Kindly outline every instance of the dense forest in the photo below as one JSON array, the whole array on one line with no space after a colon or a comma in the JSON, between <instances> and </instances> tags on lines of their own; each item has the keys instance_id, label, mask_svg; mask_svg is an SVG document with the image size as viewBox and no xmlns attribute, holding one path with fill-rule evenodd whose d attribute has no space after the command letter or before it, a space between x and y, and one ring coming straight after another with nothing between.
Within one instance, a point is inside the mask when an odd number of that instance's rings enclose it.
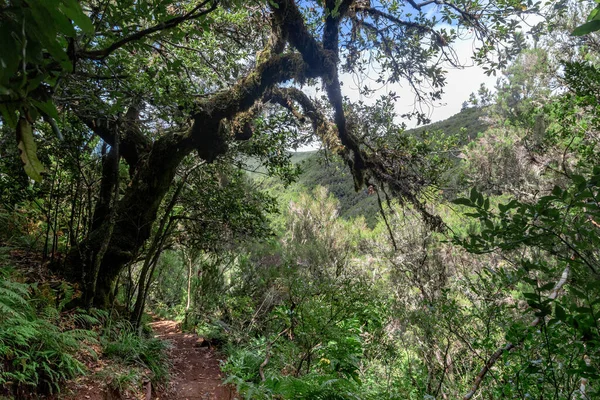
<instances>
[{"instance_id":1,"label":"dense forest","mask_svg":"<svg viewBox=\"0 0 600 400\"><path fill-rule=\"evenodd\" d=\"M597 2L566 0L194 0L0 0L0 399L436 399L600 399L600 7ZM492 88L483 84L467 98L453 98L462 111L448 119L430 124L430 110L440 105L451 71L471 66L497 78ZM347 77L357 82L358 97L348 96ZM471 51L466 61L456 50L466 43ZM408 91L414 106L402 110Z\"/></svg>"}]
</instances>

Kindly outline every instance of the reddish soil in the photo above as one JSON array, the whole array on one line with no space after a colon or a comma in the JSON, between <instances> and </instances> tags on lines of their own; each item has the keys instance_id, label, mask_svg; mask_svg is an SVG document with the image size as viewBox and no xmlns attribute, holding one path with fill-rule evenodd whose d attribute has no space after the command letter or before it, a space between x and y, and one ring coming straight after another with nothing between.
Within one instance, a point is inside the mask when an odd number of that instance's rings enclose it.
<instances>
[{"instance_id":1,"label":"reddish soil","mask_svg":"<svg viewBox=\"0 0 600 400\"><path fill-rule=\"evenodd\" d=\"M158 337L172 342L170 353L173 366L171 373L171 379L167 393L163 394L158 398L168 400L233 400L237 398L234 391L229 387L222 384L222 376L219 366L219 358L214 349L207 347L197 347L198 336L194 334L187 334L180 331L174 321L161 320L151 323L152 327Z\"/></svg>"},{"instance_id":2,"label":"reddish soil","mask_svg":"<svg viewBox=\"0 0 600 400\"><path fill-rule=\"evenodd\" d=\"M150 385L145 385L144 390L136 395L128 394L111 393L106 388L106 383L98 380L97 376L89 375L74 381L69 382L61 395L55 396L54 399L71 400L211 400L235 400L239 398L234 390L227 386L222 384L222 376L219 366L219 356L213 348L197 346L199 337L195 334L183 333L179 330L176 321L158 320L151 324L156 336L173 344L169 351L170 359L173 364L169 384L165 390L158 393L150 393ZM106 360L99 360L89 369L98 372L105 368L110 361Z\"/></svg>"}]
</instances>

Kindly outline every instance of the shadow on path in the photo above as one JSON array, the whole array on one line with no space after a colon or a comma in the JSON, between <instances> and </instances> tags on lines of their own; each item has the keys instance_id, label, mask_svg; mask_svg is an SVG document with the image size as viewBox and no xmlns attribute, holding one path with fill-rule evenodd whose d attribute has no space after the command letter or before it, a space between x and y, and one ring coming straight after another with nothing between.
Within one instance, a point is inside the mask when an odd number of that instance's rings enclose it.
<instances>
[{"instance_id":1,"label":"shadow on path","mask_svg":"<svg viewBox=\"0 0 600 400\"><path fill-rule=\"evenodd\" d=\"M175 321L159 320L150 324L157 337L171 342L172 346L169 350L171 361L173 365L169 387L166 393L162 393L158 398L168 400L233 400L237 398L234 390L227 386L222 384L222 376L219 366L219 358L214 349L207 347L201 347L197 345L199 339L197 335L189 333L181 333Z\"/></svg>"}]
</instances>

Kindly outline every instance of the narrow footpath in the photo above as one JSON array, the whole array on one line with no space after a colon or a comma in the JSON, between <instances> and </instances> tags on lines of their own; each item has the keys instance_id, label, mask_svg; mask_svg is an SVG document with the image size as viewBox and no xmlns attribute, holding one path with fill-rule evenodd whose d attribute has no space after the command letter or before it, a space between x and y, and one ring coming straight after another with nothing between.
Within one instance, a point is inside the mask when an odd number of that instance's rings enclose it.
<instances>
[{"instance_id":1,"label":"narrow footpath","mask_svg":"<svg viewBox=\"0 0 600 400\"><path fill-rule=\"evenodd\" d=\"M160 396L160 399L171 400L233 400L237 398L234 391L230 388L222 384L222 376L219 366L219 358L214 349L207 347L198 347L198 335L187 333L181 333L175 321L159 320L150 324L157 337L171 342L170 356L173 366L168 391Z\"/></svg>"},{"instance_id":2,"label":"narrow footpath","mask_svg":"<svg viewBox=\"0 0 600 400\"><path fill-rule=\"evenodd\" d=\"M105 381L96 373L102 371L111 360L99 359L89 366L90 370L96 372L69 382L62 392L46 398L54 400L235 400L239 398L234 389L222 384L222 376L219 366L219 358L217 353L213 348L197 346L202 342L196 334L182 333L175 321L165 320L158 320L150 324L156 337L171 342L172 346L169 350L169 358L172 363L169 383L166 388L156 393L148 386L144 386L143 392L136 395L119 393L108 389Z\"/></svg>"}]
</instances>

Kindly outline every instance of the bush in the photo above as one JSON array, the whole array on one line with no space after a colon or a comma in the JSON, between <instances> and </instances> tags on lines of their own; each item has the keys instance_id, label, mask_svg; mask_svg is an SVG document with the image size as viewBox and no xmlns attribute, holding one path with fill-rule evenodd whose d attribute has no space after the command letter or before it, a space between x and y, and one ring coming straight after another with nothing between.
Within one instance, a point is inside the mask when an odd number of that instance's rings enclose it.
<instances>
[{"instance_id":1,"label":"bush","mask_svg":"<svg viewBox=\"0 0 600 400\"><path fill-rule=\"evenodd\" d=\"M89 355L96 356L90 345L98 342L96 335L92 330L74 329L80 321L98 322L94 317L80 313L72 313L63 317L57 308L45 307L38 314L32 304L35 299L31 295L35 287L8 279L8 274L5 270L0 276L0 384L4 393L19 398L25 397L28 392L38 392L51 393L59 390L59 384L85 372L84 364L75 356L84 349Z\"/></svg>"},{"instance_id":2,"label":"bush","mask_svg":"<svg viewBox=\"0 0 600 400\"><path fill-rule=\"evenodd\" d=\"M105 356L118 360L129 366L137 366L151 371L148 377L154 383L165 383L168 379L169 364L166 350L168 346L167 342L161 340L153 337L147 337L141 334L138 334L131 324L125 321L120 321L112 327L108 329L102 339Z\"/></svg>"},{"instance_id":3,"label":"bush","mask_svg":"<svg viewBox=\"0 0 600 400\"><path fill-rule=\"evenodd\" d=\"M241 382L249 382L256 383L260 382L259 368L264 359L264 355L259 354L258 352L243 348L236 348L232 346L227 348L228 357L226 362L222 367L222 371L229 376L236 376L232 382L238 383Z\"/></svg>"}]
</instances>

